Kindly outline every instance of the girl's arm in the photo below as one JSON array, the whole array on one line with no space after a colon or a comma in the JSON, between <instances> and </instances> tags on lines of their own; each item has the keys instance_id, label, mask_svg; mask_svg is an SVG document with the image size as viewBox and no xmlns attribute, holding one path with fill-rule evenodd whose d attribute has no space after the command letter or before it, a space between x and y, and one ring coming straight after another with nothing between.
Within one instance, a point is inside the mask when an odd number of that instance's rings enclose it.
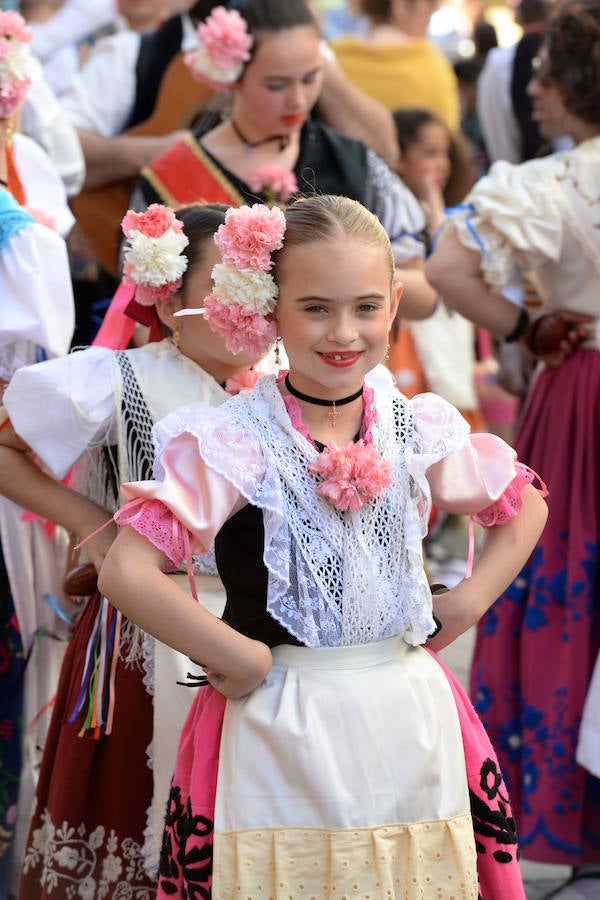
<instances>
[{"instance_id":1,"label":"girl's arm","mask_svg":"<svg viewBox=\"0 0 600 900\"><path fill-rule=\"evenodd\" d=\"M428 640L427 645L435 651L441 650L478 621L516 577L532 552L545 524L548 512L546 503L534 487L528 483L523 490L523 505L516 516L504 523L485 529L485 540L484 545L474 565L471 576L446 593L433 596L433 612L442 624L442 628L436 636Z\"/></svg>"},{"instance_id":2,"label":"girl's arm","mask_svg":"<svg viewBox=\"0 0 600 900\"><path fill-rule=\"evenodd\" d=\"M99 589L110 602L144 630L202 665L212 686L229 698L238 698L246 695L259 685L271 668L272 660L269 648L264 644L246 637L210 613L161 571L166 562L166 556L131 527L125 527L110 548L100 572Z\"/></svg>"},{"instance_id":3,"label":"girl's arm","mask_svg":"<svg viewBox=\"0 0 600 900\"><path fill-rule=\"evenodd\" d=\"M81 540L106 523L111 523L86 544L88 554L98 572L109 547L117 533L117 527L110 521L111 513L43 471L30 456L30 449L16 434L9 420L0 431L0 493L27 509L65 528Z\"/></svg>"}]
</instances>

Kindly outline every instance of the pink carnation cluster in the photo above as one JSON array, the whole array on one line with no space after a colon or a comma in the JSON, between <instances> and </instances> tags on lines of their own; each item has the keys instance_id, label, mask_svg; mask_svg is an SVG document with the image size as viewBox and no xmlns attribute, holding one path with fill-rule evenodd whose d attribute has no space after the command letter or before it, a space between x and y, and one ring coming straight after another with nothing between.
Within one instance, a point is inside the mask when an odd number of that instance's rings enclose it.
<instances>
[{"instance_id":1,"label":"pink carnation cluster","mask_svg":"<svg viewBox=\"0 0 600 900\"><path fill-rule=\"evenodd\" d=\"M333 441L328 444L317 460L309 466L309 472L319 475L324 479L317 487L317 492L328 499L336 509L356 511L365 503L377 497L382 497L385 488L391 484L392 476L392 466L390 462L383 459L375 446L362 440L340 447Z\"/></svg>"},{"instance_id":2,"label":"pink carnation cluster","mask_svg":"<svg viewBox=\"0 0 600 900\"><path fill-rule=\"evenodd\" d=\"M156 301L170 296L181 286L183 274L187 267L187 258L182 254L189 241L183 231L183 224L175 215L173 211L160 204L151 204L143 214L130 209L122 220L121 227L128 241L124 256L123 273L123 283L136 285L135 300L145 306L155 305Z\"/></svg>"},{"instance_id":3,"label":"pink carnation cluster","mask_svg":"<svg viewBox=\"0 0 600 900\"><path fill-rule=\"evenodd\" d=\"M226 347L233 355L243 351L248 351L259 356L263 355L274 342L277 336L276 328L273 322L249 309L244 305L235 303L227 304L221 302L215 295L211 294L204 299L205 318L212 330L226 337Z\"/></svg>"},{"instance_id":4,"label":"pink carnation cluster","mask_svg":"<svg viewBox=\"0 0 600 900\"><path fill-rule=\"evenodd\" d=\"M227 349L234 354L246 350L258 355L264 354L276 339L277 334L275 324L253 306L253 294L258 288L257 274L261 275L262 283L268 292L273 292L263 311L271 311L274 306L277 289L272 279L267 273L272 266L271 253L283 246L283 237L285 230L285 217L278 207L270 208L259 203L249 207L231 208L227 211L224 224L219 227L214 238L221 252L224 263L213 268L214 292L204 300L205 317L211 329L225 336ZM218 285L225 286L228 279L224 278L223 268L236 270L239 299L218 295Z\"/></svg>"},{"instance_id":5,"label":"pink carnation cluster","mask_svg":"<svg viewBox=\"0 0 600 900\"><path fill-rule=\"evenodd\" d=\"M277 164L258 167L250 172L248 176L248 185L253 192L264 194L268 202L275 201L286 203L298 189L297 182L294 173Z\"/></svg>"},{"instance_id":6,"label":"pink carnation cluster","mask_svg":"<svg viewBox=\"0 0 600 900\"><path fill-rule=\"evenodd\" d=\"M122 221L121 226L124 234L127 238L131 231L135 230L150 238L158 238L171 229L176 232L181 232L184 224L177 218L172 210L160 204L151 204L146 211L139 213L129 209Z\"/></svg>"},{"instance_id":7,"label":"pink carnation cluster","mask_svg":"<svg viewBox=\"0 0 600 900\"><path fill-rule=\"evenodd\" d=\"M239 269L254 268L266 271L272 267L271 253L283 246L283 236L285 232L285 217L278 207L270 208L262 204L255 204L250 207L231 208L227 211L224 224L220 226L214 239L221 250L224 261L229 265Z\"/></svg>"},{"instance_id":8,"label":"pink carnation cluster","mask_svg":"<svg viewBox=\"0 0 600 900\"><path fill-rule=\"evenodd\" d=\"M217 89L227 90L241 76L245 62L249 61L253 38L248 32L246 21L237 10L226 10L222 5L214 8L205 21L197 27L198 47L185 55L184 59L195 77L210 84Z\"/></svg>"},{"instance_id":9,"label":"pink carnation cluster","mask_svg":"<svg viewBox=\"0 0 600 900\"><path fill-rule=\"evenodd\" d=\"M29 89L32 80L31 76L33 63L29 49L26 45L32 41L32 32L21 15L14 11L0 12L0 118L7 118L11 115L21 106Z\"/></svg>"},{"instance_id":10,"label":"pink carnation cluster","mask_svg":"<svg viewBox=\"0 0 600 900\"><path fill-rule=\"evenodd\" d=\"M198 26L198 36L202 41L211 60L218 66L226 67L249 60L249 53L254 39L248 34L246 21L237 10L227 11L224 7L220 6L215 8L205 21Z\"/></svg>"}]
</instances>

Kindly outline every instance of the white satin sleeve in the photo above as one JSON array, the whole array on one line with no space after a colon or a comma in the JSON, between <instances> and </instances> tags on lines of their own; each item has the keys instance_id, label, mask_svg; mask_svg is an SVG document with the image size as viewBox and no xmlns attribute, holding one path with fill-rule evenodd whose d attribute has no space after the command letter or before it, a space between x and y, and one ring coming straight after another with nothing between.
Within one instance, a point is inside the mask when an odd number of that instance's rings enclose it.
<instances>
[{"instance_id":1,"label":"white satin sleeve","mask_svg":"<svg viewBox=\"0 0 600 900\"><path fill-rule=\"evenodd\" d=\"M421 494L420 511L423 523L427 521L432 502L441 509L460 515L476 515L497 502L517 475L515 451L496 435L484 433L470 434L469 425L455 408L437 395L429 393L417 395L410 401L413 417L415 438L413 448L408 448L406 456L408 469L413 477Z\"/></svg>"},{"instance_id":2,"label":"white satin sleeve","mask_svg":"<svg viewBox=\"0 0 600 900\"><path fill-rule=\"evenodd\" d=\"M120 371L113 351L99 347L91 347L58 359L44 362L17 370L5 392L3 402L16 432L36 453L58 478L62 478L86 449L95 446L111 445L117 441L120 388Z\"/></svg>"},{"instance_id":3,"label":"white satin sleeve","mask_svg":"<svg viewBox=\"0 0 600 900\"><path fill-rule=\"evenodd\" d=\"M265 461L257 438L217 409L206 404L198 403L180 409L167 416L154 427L154 434L157 451L154 480L122 484L122 495L127 502L115 517L119 524L132 524L172 559L184 554L172 552L173 536L176 532L153 501L162 504L193 537L193 552L205 552L226 520L248 502L257 501L265 471Z\"/></svg>"},{"instance_id":4,"label":"white satin sleeve","mask_svg":"<svg viewBox=\"0 0 600 900\"><path fill-rule=\"evenodd\" d=\"M480 179L460 206L450 211L449 221L463 245L482 254L481 270L486 283L493 289L501 291L509 285L516 265L523 271L535 270L548 261L556 261L560 258L563 241L563 227L560 202L560 186L557 179L558 170L556 161L551 158L515 165L501 160L493 164L488 175Z\"/></svg>"},{"instance_id":5,"label":"white satin sleeve","mask_svg":"<svg viewBox=\"0 0 600 900\"><path fill-rule=\"evenodd\" d=\"M49 357L64 355L68 350L74 327L74 303L69 266L65 242L52 229L33 221L17 232L3 248L0 257L0 349L16 341L27 341L34 345L39 345Z\"/></svg>"}]
</instances>

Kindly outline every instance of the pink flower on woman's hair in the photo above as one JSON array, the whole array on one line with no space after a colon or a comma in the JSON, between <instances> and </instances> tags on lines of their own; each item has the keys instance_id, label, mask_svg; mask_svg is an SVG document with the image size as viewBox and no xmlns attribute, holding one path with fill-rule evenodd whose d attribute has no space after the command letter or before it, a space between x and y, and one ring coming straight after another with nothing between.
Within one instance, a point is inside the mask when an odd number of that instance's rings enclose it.
<instances>
[{"instance_id":1,"label":"pink flower on woman's hair","mask_svg":"<svg viewBox=\"0 0 600 900\"><path fill-rule=\"evenodd\" d=\"M204 298L205 319L212 330L225 336L227 348L233 355L245 350L260 356L264 355L276 339L277 333L275 324L263 316L256 313L241 304L223 304L215 295L211 294Z\"/></svg>"},{"instance_id":2,"label":"pink flower on woman's hair","mask_svg":"<svg viewBox=\"0 0 600 900\"><path fill-rule=\"evenodd\" d=\"M163 205L154 203L150 205L142 214L129 209L122 221L121 226L124 233L127 237L132 230L138 231L147 237L158 238L170 229L180 233L183 229L183 223L175 216L174 212Z\"/></svg>"},{"instance_id":3,"label":"pink flower on woman's hair","mask_svg":"<svg viewBox=\"0 0 600 900\"><path fill-rule=\"evenodd\" d=\"M319 475L324 479L317 487L317 492L329 500L336 509L356 511L366 502L383 495L384 489L390 485L392 480L392 466L390 462L383 460L375 445L365 443L362 439L340 447L333 441L328 444L317 460L309 466L309 472Z\"/></svg>"},{"instance_id":4,"label":"pink flower on woman's hair","mask_svg":"<svg viewBox=\"0 0 600 900\"><path fill-rule=\"evenodd\" d=\"M246 20L235 10L226 10L222 5L214 9L204 22L197 27L198 47L184 55L184 60L196 78L206 82L218 89L227 89L238 80L243 70L245 62L249 60L253 39L248 32Z\"/></svg>"},{"instance_id":5,"label":"pink flower on woman's hair","mask_svg":"<svg viewBox=\"0 0 600 900\"><path fill-rule=\"evenodd\" d=\"M259 167L251 171L248 176L248 185L254 193L264 193L268 201L276 200L285 203L299 189L294 173L276 164Z\"/></svg>"},{"instance_id":6,"label":"pink flower on woman's hair","mask_svg":"<svg viewBox=\"0 0 600 900\"><path fill-rule=\"evenodd\" d=\"M253 40L252 36L248 34L247 23L237 10L227 10L222 6L214 8L205 21L198 26L197 32L211 60L219 67L226 67L249 60Z\"/></svg>"},{"instance_id":7,"label":"pink flower on woman's hair","mask_svg":"<svg viewBox=\"0 0 600 900\"><path fill-rule=\"evenodd\" d=\"M218 228L215 240L221 251L224 261L230 265L239 269L256 268L266 271L272 267L271 253L283 246L283 236L285 232L285 218L281 210L277 207L270 208L262 204L255 204L250 207L231 208L227 211L224 224Z\"/></svg>"}]
</instances>

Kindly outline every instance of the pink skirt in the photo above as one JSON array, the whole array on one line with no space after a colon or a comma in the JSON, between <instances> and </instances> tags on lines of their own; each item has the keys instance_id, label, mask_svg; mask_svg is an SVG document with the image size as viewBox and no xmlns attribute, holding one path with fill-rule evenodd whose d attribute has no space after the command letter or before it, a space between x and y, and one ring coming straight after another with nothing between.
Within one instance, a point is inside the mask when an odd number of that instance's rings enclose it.
<instances>
[{"instance_id":1,"label":"pink skirt","mask_svg":"<svg viewBox=\"0 0 600 900\"><path fill-rule=\"evenodd\" d=\"M287 646L275 648L273 669L263 684L244 701L227 702L209 687L201 689L183 730L167 815L160 869L159 897L193 896L226 898L230 896L287 898L342 896L450 899L524 900L514 828L505 789L491 745L459 684L434 655L396 639L362 647L315 650Z\"/></svg>"},{"instance_id":2,"label":"pink skirt","mask_svg":"<svg viewBox=\"0 0 600 900\"><path fill-rule=\"evenodd\" d=\"M520 460L534 469L549 487L549 518L539 543L516 580L479 623L471 677L472 698L494 744L509 788L522 851L527 860L573 865L600 860L600 782L575 762L582 710L600 643L600 575L598 564L600 497L600 352L583 348L558 369L544 369L532 387L514 443Z\"/></svg>"}]
</instances>

